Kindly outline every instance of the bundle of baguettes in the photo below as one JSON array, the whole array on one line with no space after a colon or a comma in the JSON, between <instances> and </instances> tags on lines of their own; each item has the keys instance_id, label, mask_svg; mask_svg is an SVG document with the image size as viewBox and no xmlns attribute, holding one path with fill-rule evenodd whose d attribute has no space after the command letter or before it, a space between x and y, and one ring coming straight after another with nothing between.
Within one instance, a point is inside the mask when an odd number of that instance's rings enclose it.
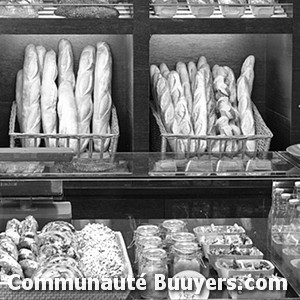
<instances>
[{"instance_id":1,"label":"bundle of baguettes","mask_svg":"<svg viewBox=\"0 0 300 300\"><path fill-rule=\"evenodd\" d=\"M241 141L229 140L220 140L216 139L208 142L205 138L206 136L233 137L250 136L255 135L255 123L251 98L254 76L254 68L255 58L251 55L245 61L242 67L240 78L236 81L235 75L232 69L227 66L214 65L211 70L205 57L201 56L196 64L192 61L187 64L179 61L176 65L176 71L170 71L167 65L163 63L158 67L153 64L150 68L150 72L152 91L156 110L160 117L167 133L189 137L194 135L202 138L193 140L188 150L187 145L187 139L183 139L179 140L179 150L182 152L191 151L202 152L206 151L217 152L235 152L240 150L242 146ZM256 143L253 141L247 141L246 148L249 151L255 151Z\"/></svg>"},{"instance_id":2,"label":"bundle of baguettes","mask_svg":"<svg viewBox=\"0 0 300 300\"><path fill-rule=\"evenodd\" d=\"M58 56L53 49L47 51L42 45L36 46L31 44L26 47L23 68L17 73L16 86L17 117L21 133L34 134L44 133L53 135L55 137L45 139L45 146L50 147L70 147L77 151L84 152L89 142L89 138L81 138L80 145L75 137L68 140L65 138L55 139L57 133L65 136L90 134L101 135L111 134L110 123L112 106L111 91L112 69L112 57L109 45L101 41L97 45L97 49L93 46L88 45L83 50L80 57L77 77L75 79L73 50L70 41L63 39L58 43ZM98 151L106 151L109 146L110 139L103 140L94 139L94 149ZM35 144L34 139L26 139L21 143L25 147L39 146L40 138Z\"/></svg>"}]
</instances>

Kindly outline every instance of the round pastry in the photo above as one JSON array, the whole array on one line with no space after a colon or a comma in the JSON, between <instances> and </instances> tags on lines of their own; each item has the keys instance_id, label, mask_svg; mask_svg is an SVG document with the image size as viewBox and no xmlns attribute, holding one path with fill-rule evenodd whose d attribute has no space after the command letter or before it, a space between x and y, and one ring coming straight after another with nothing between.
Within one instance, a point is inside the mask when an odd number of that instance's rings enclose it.
<instances>
[{"instance_id":1,"label":"round pastry","mask_svg":"<svg viewBox=\"0 0 300 300\"><path fill-rule=\"evenodd\" d=\"M82 273L78 268L64 265L53 265L51 266L40 266L33 275L32 278L35 279L52 279L59 278L70 279L74 280L76 278L83 278L83 274Z\"/></svg>"},{"instance_id":2,"label":"round pastry","mask_svg":"<svg viewBox=\"0 0 300 300\"><path fill-rule=\"evenodd\" d=\"M5 232L6 236L10 237L15 244L18 245L20 238L20 230L21 222L16 219L13 219L7 222L7 223Z\"/></svg>"},{"instance_id":3,"label":"round pastry","mask_svg":"<svg viewBox=\"0 0 300 300\"><path fill-rule=\"evenodd\" d=\"M2 237L0 240L0 249L1 249L6 252L13 258L16 260L18 260L18 251L16 246L12 240L8 237Z\"/></svg>"},{"instance_id":4,"label":"round pastry","mask_svg":"<svg viewBox=\"0 0 300 300\"><path fill-rule=\"evenodd\" d=\"M73 225L67 222L63 221L53 221L55 222L51 222L45 225L41 231L43 233L50 231L57 231L66 232L66 231L70 232L75 233L75 229Z\"/></svg>"},{"instance_id":5,"label":"round pastry","mask_svg":"<svg viewBox=\"0 0 300 300\"><path fill-rule=\"evenodd\" d=\"M17 261L4 251L2 250L0 250L0 274L7 275L11 275L15 274L20 275L21 279L25 278L24 277L23 272L21 267L18 263Z\"/></svg>"},{"instance_id":6,"label":"round pastry","mask_svg":"<svg viewBox=\"0 0 300 300\"><path fill-rule=\"evenodd\" d=\"M56 255L52 257L50 257L44 261L43 265L46 266L60 265L64 265L75 268L78 268L79 266L78 262L74 259L65 255Z\"/></svg>"},{"instance_id":7,"label":"round pastry","mask_svg":"<svg viewBox=\"0 0 300 300\"><path fill-rule=\"evenodd\" d=\"M32 251L28 249L24 248L23 248L19 250L18 261L21 262L23 260L27 260L27 259L31 260L35 260L36 258L36 257Z\"/></svg>"},{"instance_id":8,"label":"round pastry","mask_svg":"<svg viewBox=\"0 0 300 300\"><path fill-rule=\"evenodd\" d=\"M20 263L21 266L24 274L26 278L31 278L36 270L37 270L39 265L38 264L36 261L28 259L24 259L26 260L22 260Z\"/></svg>"},{"instance_id":9,"label":"round pastry","mask_svg":"<svg viewBox=\"0 0 300 300\"><path fill-rule=\"evenodd\" d=\"M63 232L59 231L50 231L43 233L39 234L38 239L39 246L46 245L53 245L57 248L60 248L66 250L71 246L73 239L73 234L67 231Z\"/></svg>"},{"instance_id":10,"label":"round pastry","mask_svg":"<svg viewBox=\"0 0 300 300\"><path fill-rule=\"evenodd\" d=\"M54 245L47 245L49 244L41 246L40 245L38 259L40 262L44 262L45 261L49 258L53 257L53 256L62 254L62 250L59 246L59 248Z\"/></svg>"},{"instance_id":11,"label":"round pastry","mask_svg":"<svg viewBox=\"0 0 300 300\"><path fill-rule=\"evenodd\" d=\"M21 237L25 237L34 238L37 234L38 227L38 223L37 222L33 216L27 216L21 223L20 233Z\"/></svg>"},{"instance_id":12,"label":"round pastry","mask_svg":"<svg viewBox=\"0 0 300 300\"><path fill-rule=\"evenodd\" d=\"M32 251L34 255L37 255L38 253L38 246L35 238L25 237L21 237L18 247L19 250L23 248L28 249Z\"/></svg>"}]
</instances>

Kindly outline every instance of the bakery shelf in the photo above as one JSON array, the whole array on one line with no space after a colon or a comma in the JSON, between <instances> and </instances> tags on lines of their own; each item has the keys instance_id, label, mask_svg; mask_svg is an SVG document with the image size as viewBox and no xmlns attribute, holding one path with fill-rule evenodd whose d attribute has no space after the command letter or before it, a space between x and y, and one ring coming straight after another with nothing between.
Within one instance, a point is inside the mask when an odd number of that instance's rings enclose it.
<instances>
[{"instance_id":1,"label":"bakery shelf","mask_svg":"<svg viewBox=\"0 0 300 300\"><path fill-rule=\"evenodd\" d=\"M291 18L275 19L277 18L261 19L250 18L238 19L175 19L177 18L169 19L164 19L154 18L149 20L150 24L150 30L152 34L198 34L221 33L262 33L293 33L293 21Z\"/></svg>"},{"instance_id":2,"label":"bakery shelf","mask_svg":"<svg viewBox=\"0 0 300 300\"><path fill-rule=\"evenodd\" d=\"M109 20L89 19L23 19L0 18L0 34L96 34L132 34L133 30L133 19L111 19Z\"/></svg>"}]
</instances>

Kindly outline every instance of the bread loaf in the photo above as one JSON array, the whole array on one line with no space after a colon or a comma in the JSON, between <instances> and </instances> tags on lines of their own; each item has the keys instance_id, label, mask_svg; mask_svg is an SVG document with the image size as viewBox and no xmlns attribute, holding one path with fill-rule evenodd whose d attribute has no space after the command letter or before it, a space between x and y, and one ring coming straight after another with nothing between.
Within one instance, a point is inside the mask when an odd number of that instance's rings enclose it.
<instances>
[{"instance_id":1,"label":"bread loaf","mask_svg":"<svg viewBox=\"0 0 300 300\"><path fill-rule=\"evenodd\" d=\"M216 100L220 100L218 99L225 96L229 98L229 92L227 84L225 82L227 75L227 74L226 70L218 65L215 65L212 70L214 79L213 86L215 92L215 96Z\"/></svg>"},{"instance_id":2,"label":"bread loaf","mask_svg":"<svg viewBox=\"0 0 300 300\"><path fill-rule=\"evenodd\" d=\"M254 73L255 57L252 55L251 55L247 57L242 66L241 71L241 75L245 76L247 80L249 85L249 91L251 96L252 92L254 79Z\"/></svg>"},{"instance_id":3,"label":"bread loaf","mask_svg":"<svg viewBox=\"0 0 300 300\"><path fill-rule=\"evenodd\" d=\"M20 130L20 132L23 132L23 127L22 108L22 102L23 84L23 71L22 69L18 71L16 79L16 93L15 93L17 108L17 118Z\"/></svg>"},{"instance_id":4,"label":"bread loaf","mask_svg":"<svg viewBox=\"0 0 300 300\"><path fill-rule=\"evenodd\" d=\"M188 71L185 63L179 62L176 65L176 70L180 77L181 83L186 101L187 101L187 105L189 114L193 113L192 112L193 104L193 98L191 88Z\"/></svg>"},{"instance_id":5,"label":"bread loaf","mask_svg":"<svg viewBox=\"0 0 300 300\"><path fill-rule=\"evenodd\" d=\"M162 75L160 75L156 85L156 91L158 99L159 109L160 107L160 114L163 122L168 133L173 133L173 127L175 119L175 111L170 92L168 82Z\"/></svg>"},{"instance_id":6,"label":"bread loaf","mask_svg":"<svg viewBox=\"0 0 300 300\"><path fill-rule=\"evenodd\" d=\"M208 64L207 60L205 56L200 56L197 63L197 69L199 70L203 65Z\"/></svg>"},{"instance_id":7,"label":"bread loaf","mask_svg":"<svg viewBox=\"0 0 300 300\"><path fill-rule=\"evenodd\" d=\"M78 132L78 117L75 99L72 83L68 80L64 80L59 86L58 91L58 100L57 109L59 120L59 133L69 135L76 135ZM71 139L68 146L67 139L61 138L59 142L60 147L69 147L76 151L77 151L77 140Z\"/></svg>"},{"instance_id":8,"label":"bread loaf","mask_svg":"<svg viewBox=\"0 0 300 300\"><path fill-rule=\"evenodd\" d=\"M56 54L54 50L51 50L46 53L44 63L43 73L42 77L41 96L41 104L42 122L43 132L47 134L57 134L57 110L56 110L58 94L57 87L55 82L58 74L56 59ZM56 147L56 139L46 139L46 147Z\"/></svg>"},{"instance_id":9,"label":"bread loaf","mask_svg":"<svg viewBox=\"0 0 300 300\"><path fill-rule=\"evenodd\" d=\"M79 68L78 72L76 85L75 96L78 113L78 134L90 134L90 127L93 110L92 94L94 85L93 79L94 79L95 53L95 48L92 46L86 46L82 51L79 63ZM82 153L90 140L86 139L81 141L80 149Z\"/></svg>"},{"instance_id":10,"label":"bread loaf","mask_svg":"<svg viewBox=\"0 0 300 300\"><path fill-rule=\"evenodd\" d=\"M160 70L156 65L151 65L150 68L150 72L151 90L153 99L157 112L160 112L160 108L158 102L158 98L156 89L157 83L158 80L161 75Z\"/></svg>"},{"instance_id":11,"label":"bread loaf","mask_svg":"<svg viewBox=\"0 0 300 300\"><path fill-rule=\"evenodd\" d=\"M111 111L112 107L111 90L112 68L112 59L110 49L108 45L104 42L97 43L97 48L95 70L94 102L93 127L93 134L110 134L111 131L110 126ZM101 150L101 141L97 139L94 143L95 148L96 152ZM109 139L106 139L104 143L104 151L108 149L109 143Z\"/></svg>"},{"instance_id":12,"label":"bread loaf","mask_svg":"<svg viewBox=\"0 0 300 300\"><path fill-rule=\"evenodd\" d=\"M192 118L194 127L195 135L200 136L205 136L207 133L207 95L206 86L205 71L202 67L197 72L195 80L195 87L193 107ZM206 149L207 144L205 140L200 140L198 150L203 153Z\"/></svg>"},{"instance_id":13,"label":"bread loaf","mask_svg":"<svg viewBox=\"0 0 300 300\"><path fill-rule=\"evenodd\" d=\"M67 40L66 39L62 39L59 43L58 48L58 86L65 80L70 82L72 86L73 90L75 87L75 77L73 69L74 67L73 52L71 43Z\"/></svg>"},{"instance_id":14,"label":"bread loaf","mask_svg":"<svg viewBox=\"0 0 300 300\"><path fill-rule=\"evenodd\" d=\"M43 45L39 45L35 47L37 48L36 49L38 57L39 68L41 80L42 82L43 72L45 56L47 51L46 51L45 47L41 46Z\"/></svg>"},{"instance_id":15,"label":"bread loaf","mask_svg":"<svg viewBox=\"0 0 300 300\"><path fill-rule=\"evenodd\" d=\"M40 96L41 91L40 78L39 68L38 61L38 57L35 45L30 44L25 48L25 53L23 69L23 81L22 106L23 132L30 134L39 134L41 126L41 119ZM24 143L24 147L35 147L34 139L26 139ZM40 143L39 139L37 141L37 147Z\"/></svg>"},{"instance_id":16,"label":"bread loaf","mask_svg":"<svg viewBox=\"0 0 300 300\"><path fill-rule=\"evenodd\" d=\"M171 95L173 103L175 110L175 116L176 124L173 128L175 134L192 135L194 134L191 118L188 111L187 104L183 91L180 80L179 74L175 71L171 71L168 76L168 81ZM186 141L181 140L179 143L179 150L183 152L188 151L188 145ZM192 140L190 147L190 151L193 152L195 151L195 144Z\"/></svg>"}]
</instances>

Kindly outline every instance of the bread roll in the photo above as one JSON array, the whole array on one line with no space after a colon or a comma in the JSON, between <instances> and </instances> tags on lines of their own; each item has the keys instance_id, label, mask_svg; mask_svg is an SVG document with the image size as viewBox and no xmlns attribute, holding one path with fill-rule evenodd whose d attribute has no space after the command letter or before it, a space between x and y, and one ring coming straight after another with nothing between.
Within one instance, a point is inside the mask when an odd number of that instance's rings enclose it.
<instances>
[{"instance_id":1,"label":"bread roll","mask_svg":"<svg viewBox=\"0 0 300 300\"><path fill-rule=\"evenodd\" d=\"M73 87L70 81L65 80L59 85L58 92L58 103L57 108L59 120L59 133L69 135L76 135L78 132L78 117ZM70 139L70 143L68 146L67 139L62 138L59 142L60 147L69 147L77 151L77 140Z\"/></svg>"},{"instance_id":2,"label":"bread roll","mask_svg":"<svg viewBox=\"0 0 300 300\"><path fill-rule=\"evenodd\" d=\"M194 127L195 135L200 136L205 136L207 133L207 96L206 85L205 72L203 68L200 68L196 75L195 82L195 87L193 107L192 118ZM203 153L206 149L207 144L205 140L200 140L198 150Z\"/></svg>"},{"instance_id":3,"label":"bread roll","mask_svg":"<svg viewBox=\"0 0 300 300\"><path fill-rule=\"evenodd\" d=\"M40 97L41 91L40 76L39 71L38 58L35 45L29 44L25 50L25 55L23 69L23 79L22 108L23 130L24 133L33 134L39 134L41 126L41 118ZM35 147L34 139L26 139L24 142L25 147ZM37 146L39 146L41 140L37 139Z\"/></svg>"},{"instance_id":4,"label":"bread roll","mask_svg":"<svg viewBox=\"0 0 300 300\"><path fill-rule=\"evenodd\" d=\"M110 122L112 105L111 92L112 66L112 59L110 49L108 45L104 42L99 42L97 45L96 61L95 68L95 75L94 98L93 130L93 134L110 134ZM96 152L101 150L101 140L95 140L94 144ZM104 143L104 151L106 151L109 145L109 139L106 139Z\"/></svg>"},{"instance_id":5,"label":"bread roll","mask_svg":"<svg viewBox=\"0 0 300 300\"><path fill-rule=\"evenodd\" d=\"M168 81L170 89L172 99L175 110L175 114L176 126L177 127L173 126L174 133L177 134L189 135L193 135L194 133L190 115L188 111L187 104L183 91L178 73L175 71L171 71L168 76ZM179 147L178 151L184 152L188 150L188 145L186 141L181 140L179 143ZM193 152L195 151L195 143L196 142L192 141L190 147L190 151Z\"/></svg>"},{"instance_id":6,"label":"bread roll","mask_svg":"<svg viewBox=\"0 0 300 300\"><path fill-rule=\"evenodd\" d=\"M82 51L80 59L76 85L75 96L78 113L78 134L90 134L91 117L92 119L93 109L92 95L94 84L93 79L94 75L95 57L95 48L92 46L86 46ZM86 140L81 140L80 151L83 152L88 144L89 140L85 139Z\"/></svg>"},{"instance_id":7,"label":"bread roll","mask_svg":"<svg viewBox=\"0 0 300 300\"><path fill-rule=\"evenodd\" d=\"M40 45L36 46L36 49L38 57L39 68L41 80L42 81L43 72L45 56L47 51L46 51L45 47L41 46L43 45Z\"/></svg>"},{"instance_id":8,"label":"bread roll","mask_svg":"<svg viewBox=\"0 0 300 300\"><path fill-rule=\"evenodd\" d=\"M42 120L43 132L47 134L57 134L57 110L56 110L58 94L57 87L55 82L58 74L56 59L56 54L54 50L51 50L46 53L45 57L43 73L42 81L41 96L41 104ZM53 139L46 140L46 147L56 147L56 141L57 140Z\"/></svg>"},{"instance_id":9,"label":"bread roll","mask_svg":"<svg viewBox=\"0 0 300 300\"><path fill-rule=\"evenodd\" d=\"M176 66L176 70L180 77L181 83L186 101L187 101L187 105L189 113L190 114L192 113L193 103L193 98L191 88L188 71L185 63L179 62L178 62Z\"/></svg>"},{"instance_id":10,"label":"bread roll","mask_svg":"<svg viewBox=\"0 0 300 300\"><path fill-rule=\"evenodd\" d=\"M22 108L22 102L23 84L23 71L22 69L18 71L16 79L16 95L15 93L17 108L17 118L20 129L20 132L23 132L23 127Z\"/></svg>"},{"instance_id":11,"label":"bread roll","mask_svg":"<svg viewBox=\"0 0 300 300\"><path fill-rule=\"evenodd\" d=\"M158 102L160 109L160 114L163 122L168 133L173 133L173 126L175 118L175 111L170 92L168 82L162 75L160 75L156 86L156 90L158 98Z\"/></svg>"},{"instance_id":12,"label":"bread roll","mask_svg":"<svg viewBox=\"0 0 300 300\"><path fill-rule=\"evenodd\" d=\"M71 43L67 40L66 39L62 39L59 43L58 48L58 86L65 80L70 82L73 89L74 91L75 85L75 77L73 69L74 67L73 52Z\"/></svg>"}]
</instances>

